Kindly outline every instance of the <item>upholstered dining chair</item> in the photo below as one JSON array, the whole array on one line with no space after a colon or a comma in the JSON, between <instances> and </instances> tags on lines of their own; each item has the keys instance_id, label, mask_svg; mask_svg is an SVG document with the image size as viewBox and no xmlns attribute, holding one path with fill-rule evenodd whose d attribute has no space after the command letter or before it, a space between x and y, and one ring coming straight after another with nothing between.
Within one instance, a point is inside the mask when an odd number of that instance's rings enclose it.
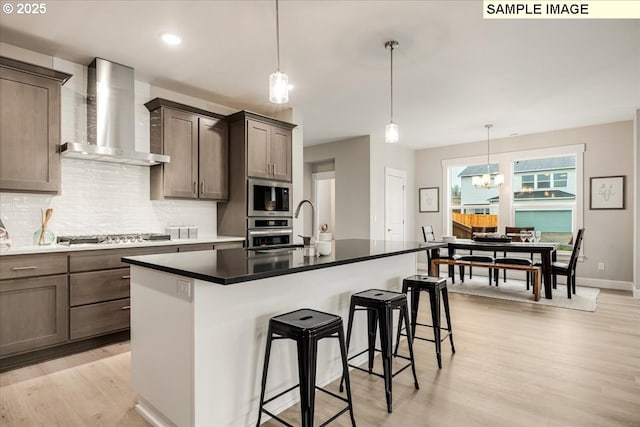
<instances>
[{"instance_id":1,"label":"upholstered dining chair","mask_svg":"<svg viewBox=\"0 0 640 427\"><path fill-rule=\"evenodd\" d=\"M567 289L567 294L568 298L572 298L572 294L576 294L576 272L577 262L585 230L584 228L578 230L569 262L568 263L552 262L552 273L553 279L552 281L554 289L557 285L557 276L562 275L566 277Z\"/></svg>"}]
</instances>

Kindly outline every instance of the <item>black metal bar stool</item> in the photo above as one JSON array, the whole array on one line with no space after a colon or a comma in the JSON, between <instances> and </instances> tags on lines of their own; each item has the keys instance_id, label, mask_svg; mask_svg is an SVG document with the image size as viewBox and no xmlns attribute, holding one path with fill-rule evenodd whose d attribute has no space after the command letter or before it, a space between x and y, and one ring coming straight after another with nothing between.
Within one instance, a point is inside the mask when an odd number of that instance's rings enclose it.
<instances>
[{"instance_id":1,"label":"black metal bar stool","mask_svg":"<svg viewBox=\"0 0 640 427\"><path fill-rule=\"evenodd\" d=\"M345 402L347 406L320 426L325 426L345 412L349 410L352 425L356 426L353 411L342 318L339 316L310 309L301 309L271 318L269 324L261 387L260 404L257 426L259 427L262 411L288 427L293 426L264 408L265 405L296 388L300 386L300 396L302 427L313 427L315 391L317 389ZM299 383L265 401L265 391L272 340L293 339L297 344ZM343 373L342 379L346 382L347 399L315 385L316 377L317 345L319 340L324 338L337 338L340 344ZM342 380L340 389L342 390Z\"/></svg>"},{"instance_id":2,"label":"black metal bar stool","mask_svg":"<svg viewBox=\"0 0 640 427\"><path fill-rule=\"evenodd\" d=\"M450 341L452 352L455 353L455 349L453 340L448 299L447 279L425 275L415 275L403 279L403 292L406 293L410 292L411 298L411 326L410 330L406 335L401 333L402 311L398 327L397 339L394 354L397 354L401 334L407 336L410 342L414 339L418 339L435 343L438 368L442 368L441 355L441 342L448 337ZM420 293L422 291L429 291L432 321L431 325L419 323L417 321ZM416 325L425 326L433 328L434 338L432 339L416 336ZM444 307L447 324L447 328L441 327L440 314L440 300L441 294ZM441 330L446 330L447 334L441 338Z\"/></svg>"},{"instance_id":3,"label":"black metal bar stool","mask_svg":"<svg viewBox=\"0 0 640 427\"><path fill-rule=\"evenodd\" d=\"M368 348L347 359L350 360L368 351L368 369L364 369L354 365L349 364L350 367L384 378L387 407L388 412L392 413L392 378L410 366L412 368L415 388L419 389L415 368L412 341L408 339L409 357L398 356L411 362L393 373L391 368L393 337L393 329L392 322L394 309L400 310L400 322L404 312L405 325L410 334L408 319L408 311L406 295L402 293L390 291L371 289L351 295L349 317L347 331L347 351L350 343L354 315L356 311L366 310L368 322ZM382 352L383 375L373 372L374 357L375 351ZM377 325L379 323L381 349L375 349ZM339 388L342 392L342 380Z\"/></svg>"}]
</instances>

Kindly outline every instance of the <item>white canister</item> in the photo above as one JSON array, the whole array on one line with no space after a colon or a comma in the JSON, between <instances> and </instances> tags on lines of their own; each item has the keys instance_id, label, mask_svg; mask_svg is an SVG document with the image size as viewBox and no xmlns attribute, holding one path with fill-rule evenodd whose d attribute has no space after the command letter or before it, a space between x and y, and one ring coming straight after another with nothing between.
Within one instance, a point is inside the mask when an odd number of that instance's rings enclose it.
<instances>
[{"instance_id":1,"label":"white canister","mask_svg":"<svg viewBox=\"0 0 640 427\"><path fill-rule=\"evenodd\" d=\"M171 240L175 240L180 238L179 233L179 227L173 226L170 226L166 227L166 232L171 238Z\"/></svg>"},{"instance_id":2,"label":"white canister","mask_svg":"<svg viewBox=\"0 0 640 427\"><path fill-rule=\"evenodd\" d=\"M331 241L332 239L332 233L322 232L321 231L318 235L318 241Z\"/></svg>"},{"instance_id":3,"label":"white canister","mask_svg":"<svg viewBox=\"0 0 640 427\"><path fill-rule=\"evenodd\" d=\"M332 242L330 241L317 241L316 244L316 248L319 255L322 256L330 255L332 251Z\"/></svg>"}]
</instances>

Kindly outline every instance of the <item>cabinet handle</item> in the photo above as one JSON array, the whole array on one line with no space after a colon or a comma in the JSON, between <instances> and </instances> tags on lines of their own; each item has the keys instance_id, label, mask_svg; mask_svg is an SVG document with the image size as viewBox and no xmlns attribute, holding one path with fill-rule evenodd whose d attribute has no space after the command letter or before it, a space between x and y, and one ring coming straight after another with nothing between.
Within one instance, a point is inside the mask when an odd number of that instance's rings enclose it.
<instances>
[{"instance_id":1,"label":"cabinet handle","mask_svg":"<svg viewBox=\"0 0 640 427\"><path fill-rule=\"evenodd\" d=\"M193 193L196 194L197 194L197 182L195 181L193 181Z\"/></svg>"},{"instance_id":2,"label":"cabinet handle","mask_svg":"<svg viewBox=\"0 0 640 427\"><path fill-rule=\"evenodd\" d=\"M125 306L120 309L124 310L130 310L131 308L130 304L129 306Z\"/></svg>"},{"instance_id":3,"label":"cabinet handle","mask_svg":"<svg viewBox=\"0 0 640 427\"><path fill-rule=\"evenodd\" d=\"M39 268L36 266L26 266L22 267L13 267L12 270L14 271L29 270L33 270Z\"/></svg>"},{"instance_id":4,"label":"cabinet handle","mask_svg":"<svg viewBox=\"0 0 640 427\"><path fill-rule=\"evenodd\" d=\"M204 181L201 181L200 187L201 187L200 193L203 194L205 190L205 185Z\"/></svg>"},{"instance_id":5,"label":"cabinet handle","mask_svg":"<svg viewBox=\"0 0 640 427\"><path fill-rule=\"evenodd\" d=\"M132 277L129 275L125 275L120 278L122 279L129 279Z\"/></svg>"}]
</instances>

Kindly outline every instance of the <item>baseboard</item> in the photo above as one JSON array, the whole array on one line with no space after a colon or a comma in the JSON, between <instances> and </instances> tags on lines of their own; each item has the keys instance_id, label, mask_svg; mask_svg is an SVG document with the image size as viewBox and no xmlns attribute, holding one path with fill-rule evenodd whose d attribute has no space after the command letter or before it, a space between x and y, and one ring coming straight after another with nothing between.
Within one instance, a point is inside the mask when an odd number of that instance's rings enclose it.
<instances>
[{"instance_id":1,"label":"baseboard","mask_svg":"<svg viewBox=\"0 0 640 427\"><path fill-rule=\"evenodd\" d=\"M628 291L633 292L633 283L631 282L600 279L580 277L578 276L576 279L576 283L580 286L593 287L603 289L607 289Z\"/></svg>"},{"instance_id":2,"label":"baseboard","mask_svg":"<svg viewBox=\"0 0 640 427\"><path fill-rule=\"evenodd\" d=\"M576 280L579 286L583 286L604 289L620 290L634 292L634 297L640 298L640 291L634 291L633 282L620 281L603 279L590 278L578 276ZM419 271L424 272L428 271L427 263L417 263L417 267ZM560 276L558 278L558 283L562 284L566 284L564 277ZM482 276L482 275L486 276L486 271L481 269L477 272L477 275ZM446 272L442 269L441 274ZM476 274L474 269L474 276Z\"/></svg>"}]
</instances>

